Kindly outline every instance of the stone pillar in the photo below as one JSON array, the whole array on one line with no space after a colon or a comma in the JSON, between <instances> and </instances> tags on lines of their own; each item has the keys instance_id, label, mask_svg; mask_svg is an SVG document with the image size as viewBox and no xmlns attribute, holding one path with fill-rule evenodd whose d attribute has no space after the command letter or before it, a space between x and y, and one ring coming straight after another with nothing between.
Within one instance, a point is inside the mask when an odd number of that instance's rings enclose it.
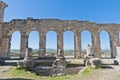
<instances>
[{"instance_id":1,"label":"stone pillar","mask_svg":"<svg viewBox=\"0 0 120 80\"><path fill-rule=\"evenodd\" d=\"M0 24L0 57L2 53L2 40L3 42L2 38L3 40L2 35L2 30L3 32L2 28L2 24Z\"/></svg>"},{"instance_id":2,"label":"stone pillar","mask_svg":"<svg viewBox=\"0 0 120 80\"><path fill-rule=\"evenodd\" d=\"M11 36L9 36L9 40L8 45L9 43L8 48L8 56L10 56L10 52L11 46Z\"/></svg>"},{"instance_id":3,"label":"stone pillar","mask_svg":"<svg viewBox=\"0 0 120 80\"><path fill-rule=\"evenodd\" d=\"M110 35L110 42L111 54L111 58L116 58L117 54L116 53L116 46L120 44L117 43L119 42L117 38L117 34L113 33L115 34Z\"/></svg>"},{"instance_id":4,"label":"stone pillar","mask_svg":"<svg viewBox=\"0 0 120 80\"><path fill-rule=\"evenodd\" d=\"M39 43L40 47L39 45L40 49L40 52L39 57L45 57L46 49L46 35L41 33L40 36L40 45Z\"/></svg>"},{"instance_id":5,"label":"stone pillar","mask_svg":"<svg viewBox=\"0 0 120 80\"><path fill-rule=\"evenodd\" d=\"M115 46L115 51L116 49L116 47L119 46L120 46L119 39L119 32L115 32L114 35ZM116 58L118 56L117 52L115 52Z\"/></svg>"},{"instance_id":6,"label":"stone pillar","mask_svg":"<svg viewBox=\"0 0 120 80\"><path fill-rule=\"evenodd\" d=\"M0 34L0 49L2 46L2 36ZM1 53L1 49L0 51Z\"/></svg>"},{"instance_id":7,"label":"stone pillar","mask_svg":"<svg viewBox=\"0 0 120 80\"><path fill-rule=\"evenodd\" d=\"M94 54L93 47L93 46L88 44L87 46L86 55L87 56L92 56Z\"/></svg>"},{"instance_id":8,"label":"stone pillar","mask_svg":"<svg viewBox=\"0 0 120 80\"><path fill-rule=\"evenodd\" d=\"M81 44L81 35L78 33L80 32L76 32L74 36L74 48L75 54L75 58L81 58L82 57Z\"/></svg>"},{"instance_id":9,"label":"stone pillar","mask_svg":"<svg viewBox=\"0 0 120 80\"><path fill-rule=\"evenodd\" d=\"M2 45L2 30L3 32L2 27L2 23L0 23L0 49ZM1 49L0 51L1 53Z\"/></svg>"},{"instance_id":10,"label":"stone pillar","mask_svg":"<svg viewBox=\"0 0 120 80\"><path fill-rule=\"evenodd\" d=\"M20 52L20 58L24 58L25 57L26 49L27 47L28 49L28 35L21 35L21 39Z\"/></svg>"},{"instance_id":11,"label":"stone pillar","mask_svg":"<svg viewBox=\"0 0 120 80\"><path fill-rule=\"evenodd\" d=\"M33 52L32 48L26 48L26 51L24 60L31 60L32 58L32 50Z\"/></svg>"},{"instance_id":12,"label":"stone pillar","mask_svg":"<svg viewBox=\"0 0 120 80\"><path fill-rule=\"evenodd\" d=\"M116 50L117 56L115 57L120 59L120 46L118 46L117 45Z\"/></svg>"},{"instance_id":13,"label":"stone pillar","mask_svg":"<svg viewBox=\"0 0 120 80\"><path fill-rule=\"evenodd\" d=\"M9 5L6 4L2 1L0 1L0 22L3 22L4 12L5 8Z\"/></svg>"},{"instance_id":14,"label":"stone pillar","mask_svg":"<svg viewBox=\"0 0 120 80\"><path fill-rule=\"evenodd\" d=\"M3 58L9 58L10 57L8 53L9 53L9 49L10 43L9 45L10 41L10 38L9 40L10 36L4 35L2 37L2 47L1 48L2 52L0 53L0 57Z\"/></svg>"},{"instance_id":15,"label":"stone pillar","mask_svg":"<svg viewBox=\"0 0 120 80\"><path fill-rule=\"evenodd\" d=\"M57 55L58 57L59 50L63 50L63 53L62 51L61 55L64 56L63 44L63 33L61 32L60 31L57 35Z\"/></svg>"},{"instance_id":16,"label":"stone pillar","mask_svg":"<svg viewBox=\"0 0 120 80\"><path fill-rule=\"evenodd\" d=\"M96 34L92 36L92 41L94 52L94 57L101 58L101 54L100 45L100 38L99 34Z\"/></svg>"}]
</instances>

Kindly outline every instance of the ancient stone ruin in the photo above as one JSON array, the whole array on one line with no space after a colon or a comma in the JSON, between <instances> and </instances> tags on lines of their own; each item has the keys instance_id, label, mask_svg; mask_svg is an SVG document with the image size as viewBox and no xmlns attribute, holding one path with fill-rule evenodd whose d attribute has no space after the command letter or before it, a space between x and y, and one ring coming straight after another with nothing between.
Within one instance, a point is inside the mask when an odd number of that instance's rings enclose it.
<instances>
[{"instance_id":1,"label":"ancient stone ruin","mask_svg":"<svg viewBox=\"0 0 120 80\"><path fill-rule=\"evenodd\" d=\"M17 62L18 67L28 69L33 71L37 74L39 75L50 76L62 76L66 75L66 71L64 70L66 70L67 62L64 56L62 55L63 51L60 49L58 54L59 54L57 58L53 60L49 59L43 59L45 58L41 59L37 58L38 59L32 59L32 56L30 56L32 50L30 49L32 48L27 48L26 51L26 55L24 59L25 60L21 60ZM39 63L45 63L48 65L41 64ZM47 64L51 64L51 66L49 65Z\"/></svg>"},{"instance_id":2,"label":"ancient stone ruin","mask_svg":"<svg viewBox=\"0 0 120 80\"><path fill-rule=\"evenodd\" d=\"M73 32L74 34L74 52L75 58L80 58L84 57L81 55L83 55L81 47L81 33L83 30L87 30L91 32L92 42L92 44L87 46L87 52L86 57L84 63L87 64L90 62L92 65L91 61L95 63L93 64L97 66L98 68L101 63L99 59L101 58L100 39L100 33L102 30L106 30L109 34L110 38L111 58L118 58L120 57L119 52L120 47L119 38L120 24L98 24L94 22L85 21L73 20L69 20L51 19L36 19L29 17L26 19L14 19L8 22L5 22L3 21L4 17L4 11L6 7L8 7L9 6L2 1L0 1L0 58L3 59L9 58L11 56L9 56L11 44L11 37L13 32L18 31L21 33L20 53L19 57L24 59L23 61L19 61L18 63L18 67L19 66L32 69L34 71L38 74L40 74L42 73L46 75L55 75L53 76L60 75L67 75L65 74L71 70L67 71L67 67L66 69L67 64L66 60L64 56L63 41L63 34L64 32L69 30ZM49 59L48 56L47 58L45 57L46 51L46 33L49 31L55 31L57 34L57 56ZM29 33L32 31L37 31L39 34L40 41L39 42L39 55L37 59L33 59L32 56L32 49L30 48L28 48L28 41ZM44 66L38 65L46 61L50 63L50 66ZM115 61L116 64L119 64L117 63L119 62ZM90 58L91 55L94 58ZM42 60L44 59L48 59L49 60Z\"/></svg>"},{"instance_id":3,"label":"ancient stone ruin","mask_svg":"<svg viewBox=\"0 0 120 80\"><path fill-rule=\"evenodd\" d=\"M20 31L21 35L20 55L20 56L22 59L25 55L26 48L28 48L28 37L30 32L34 30L38 31L40 39L39 46L40 46L39 51L40 49L40 55L38 56L44 57L46 52L46 33L49 31L55 31L57 34L57 50L62 49L63 49L63 33L68 30L73 31L74 33L75 40L74 44L75 48L74 50L76 58L78 58L82 57L81 42L81 37L80 33L84 30L87 30L91 32L92 34L92 44L94 52L95 57L101 58L100 40L100 38L99 34L101 30L105 30L109 33L110 37L110 42L111 54L111 58L116 58L117 56L116 50L116 46L120 46L119 40L118 37L118 33L120 30L120 24L99 24L92 22L87 21L69 20L50 19L35 19L31 18L23 19L14 19L9 22L3 22L4 12L5 8L9 6L2 1L0 1L0 57L3 58L9 58L10 46L11 36L14 31Z\"/></svg>"}]
</instances>

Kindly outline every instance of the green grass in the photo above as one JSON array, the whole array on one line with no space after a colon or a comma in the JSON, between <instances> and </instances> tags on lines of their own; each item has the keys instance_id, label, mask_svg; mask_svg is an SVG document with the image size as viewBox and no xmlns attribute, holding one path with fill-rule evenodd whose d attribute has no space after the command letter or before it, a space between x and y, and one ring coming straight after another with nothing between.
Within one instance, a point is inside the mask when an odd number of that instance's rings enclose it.
<instances>
[{"instance_id":1,"label":"green grass","mask_svg":"<svg viewBox=\"0 0 120 80\"><path fill-rule=\"evenodd\" d=\"M60 76L53 77L49 76L42 76L36 75L36 74L26 70L25 69L15 68L12 70L12 76L11 74L12 78L22 78L27 79L40 80L72 80L79 79L81 77L88 75L93 71L91 70L95 70L93 68L89 66L90 67L88 67L80 74L74 75Z\"/></svg>"},{"instance_id":2,"label":"green grass","mask_svg":"<svg viewBox=\"0 0 120 80\"><path fill-rule=\"evenodd\" d=\"M86 68L85 69L81 74L82 76L90 74L94 69L93 67L89 66Z\"/></svg>"},{"instance_id":3,"label":"green grass","mask_svg":"<svg viewBox=\"0 0 120 80\"><path fill-rule=\"evenodd\" d=\"M22 69L16 68L12 70L12 76L11 74L12 78L22 78L27 79L40 80L73 80L79 77L78 75L74 75L60 76L53 77L49 76L42 76L36 75L36 74L31 72L24 69Z\"/></svg>"},{"instance_id":4,"label":"green grass","mask_svg":"<svg viewBox=\"0 0 120 80\"><path fill-rule=\"evenodd\" d=\"M12 75L10 75L14 78L22 78L27 79L40 80L38 79L43 80L48 80L46 77L38 76L34 73L31 73L31 72L24 69L20 69L16 68L12 70Z\"/></svg>"}]
</instances>

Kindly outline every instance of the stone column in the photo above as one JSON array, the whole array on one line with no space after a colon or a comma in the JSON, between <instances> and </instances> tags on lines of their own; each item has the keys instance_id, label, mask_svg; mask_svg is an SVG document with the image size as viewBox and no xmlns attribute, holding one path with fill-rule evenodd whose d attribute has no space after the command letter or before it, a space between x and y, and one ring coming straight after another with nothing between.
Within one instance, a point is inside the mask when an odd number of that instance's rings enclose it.
<instances>
[{"instance_id":1,"label":"stone column","mask_svg":"<svg viewBox=\"0 0 120 80\"><path fill-rule=\"evenodd\" d=\"M101 58L101 54L100 45L100 38L99 34L96 34L92 35L92 42L94 51L93 55L94 53L94 57Z\"/></svg>"},{"instance_id":2,"label":"stone column","mask_svg":"<svg viewBox=\"0 0 120 80\"><path fill-rule=\"evenodd\" d=\"M33 52L32 48L26 48L26 52L25 55L24 60L31 60L32 58L32 50Z\"/></svg>"},{"instance_id":3,"label":"stone column","mask_svg":"<svg viewBox=\"0 0 120 80\"><path fill-rule=\"evenodd\" d=\"M9 40L8 45L9 43L8 48L8 56L10 56L10 52L11 46L11 40L12 34L10 37L9 35Z\"/></svg>"},{"instance_id":4,"label":"stone column","mask_svg":"<svg viewBox=\"0 0 120 80\"><path fill-rule=\"evenodd\" d=\"M86 55L87 56L92 56L94 52L93 50L93 46L88 44L87 46Z\"/></svg>"},{"instance_id":5,"label":"stone column","mask_svg":"<svg viewBox=\"0 0 120 80\"><path fill-rule=\"evenodd\" d=\"M6 4L2 1L0 1L0 22L3 22L4 14L4 12L5 8L9 5Z\"/></svg>"},{"instance_id":6,"label":"stone column","mask_svg":"<svg viewBox=\"0 0 120 80\"><path fill-rule=\"evenodd\" d=\"M10 39L9 40L10 36L4 35L2 37L2 47L1 48L2 52L0 53L0 57L3 58L9 58L10 57L8 53L9 53L9 49L10 43L9 45Z\"/></svg>"},{"instance_id":7,"label":"stone column","mask_svg":"<svg viewBox=\"0 0 120 80\"><path fill-rule=\"evenodd\" d=\"M115 32L114 34L115 46L115 50L117 46L120 46L119 39L119 32ZM117 56L117 52L115 52L116 58Z\"/></svg>"},{"instance_id":8,"label":"stone column","mask_svg":"<svg viewBox=\"0 0 120 80\"><path fill-rule=\"evenodd\" d=\"M78 33L80 32L76 32L74 36L74 48L75 54L75 58L81 58L82 57L81 44L81 35Z\"/></svg>"},{"instance_id":9,"label":"stone column","mask_svg":"<svg viewBox=\"0 0 120 80\"><path fill-rule=\"evenodd\" d=\"M117 38L117 34L115 33L111 35L110 36L110 42L111 54L111 58L116 58L117 54L116 53L116 46L120 44L118 44L119 42Z\"/></svg>"},{"instance_id":10,"label":"stone column","mask_svg":"<svg viewBox=\"0 0 120 80\"><path fill-rule=\"evenodd\" d=\"M2 31L5 31L2 29L3 25L4 24L0 23L0 53L2 53L2 49L1 51L2 45Z\"/></svg>"},{"instance_id":11,"label":"stone column","mask_svg":"<svg viewBox=\"0 0 120 80\"><path fill-rule=\"evenodd\" d=\"M45 57L46 49L46 34L44 33L43 35L41 32L40 37L40 42L39 46L40 48L40 52L39 57Z\"/></svg>"},{"instance_id":12,"label":"stone column","mask_svg":"<svg viewBox=\"0 0 120 80\"><path fill-rule=\"evenodd\" d=\"M64 56L63 43L63 33L61 32L60 31L57 35L57 55L58 57L59 50L63 50L63 51L60 55Z\"/></svg>"},{"instance_id":13,"label":"stone column","mask_svg":"<svg viewBox=\"0 0 120 80\"><path fill-rule=\"evenodd\" d=\"M2 23L0 23L0 49L2 45L2 30L3 32L2 27ZM1 52L1 51L0 50L0 52Z\"/></svg>"},{"instance_id":14,"label":"stone column","mask_svg":"<svg viewBox=\"0 0 120 80\"><path fill-rule=\"evenodd\" d=\"M20 52L20 58L24 58L25 57L26 49L27 47L28 49L28 35L21 35L21 39Z\"/></svg>"}]
</instances>

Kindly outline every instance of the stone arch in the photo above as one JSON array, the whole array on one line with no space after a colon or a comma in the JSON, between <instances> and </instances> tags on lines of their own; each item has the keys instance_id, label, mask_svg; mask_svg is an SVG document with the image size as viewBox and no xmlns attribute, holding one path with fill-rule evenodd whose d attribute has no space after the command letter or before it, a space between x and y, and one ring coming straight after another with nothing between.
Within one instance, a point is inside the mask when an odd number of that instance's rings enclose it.
<instances>
[{"instance_id":1,"label":"stone arch","mask_svg":"<svg viewBox=\"0 0 120 80\"><path fill-rule=\"evenodd\" d=\"M111 49L110 36L109 32L108 32L105 30L101 30L99 34L100 34L100 42L101 46L100 44L101 48L100 46L101 50L101 57L106 58L111 58ZM108 55L108 53L109 53L109 54Z\"/></svg>"},{"instance_id":2,"label":"stone arch","mask_svg":"<svg viewBox=\"0 0 120 80\"><path fill-rule=\"evenodd\" d=\"M74 31L69 30L65 30L67 31L64 31L63 36L63 43L64 47L62 48L64 48L64 52L65 56L70 56L75 57L74 46L75 42L74 44ZM71 52L68 51L69 49L70 51Z\"/></svg>"},{"instance_id":3,"label":"stone arch","mask_svg":"<svg viewBox=\"0 0 120 80\"><path fill-rule=\"evenodd\" d=\"M106 30L109 34L111 39L110 39L112 43L112 47L113 46L111 51L114 51L115 54L115 49L114 49L116 46L118 42L118 40L115 35L116 35L115 31L120 30L120 25L118 24L99 24L92 22L85 21L69 20L50 19L34 19L30 18L32 19L25 19L27 20L19 19L15 19L9 22L5 22L5 23L3 22L1 26L2 28L1 36L1 40L0 41L1 45L0 45L3 50L1 50L2 55L4 56L4 53L6 57L7 56L8 50L8 46L9 40L8 40L13 31L19 30L21 33L23 39L20 41L23 42L22 45L21 49L22 53L25 53L25 50L22 50L27 48L25 47L28 47L26 43L27 43L28 36L31 31L38 31L39 33L39 37L42 37L42 39L39 44L40 45L42 45L41 50L40 48L41 52L41 53L45 53L46 45L45 47L46 43L45 45L46 39L46 33L49 31L56 31L57 33L57 39L60 40L56 42L59 44L57 44L58 49L63 49L63 34L64 32L69 30L78 35L73 36L75 37L79 37L77 36L84 30L88 30L92 35L93 40L94 44L92 43L95 47L98 46L100 41L99 42L99 37L98 37L100 32L102 31L100 30ZM76 38L76 44L79 43L80 43L81 46L81 41L77 40L79 38ZM97 53L101 52L96 48L93 49L96 50L96 54ZM80 52L81 51L77 48L76 51L76 52ZM80 47L78 46L80 45L76 46L77 47ZM79 33L78 33L76 32L81 32Z\"/></svg>"},{"instance_id":4,"label":"stone arch","mask_svg":"<svg viewBox=\"0 0 120 80\"><path fill-rule=\"evenodd\" d=\"M32 48L33 50L33 54L38 55L39 55L39 46L40 48L39 44L40 40L39 33L37 30L32 30L34 31L29 32L28 39L28 47Z\"/></svg>"},{"instance_id":5,"label":"stone arch","mask_svg":"<svg viewBox=\"0 0 120 80\"><path fill-rule=\"evenodd\" d=\"M67 31L71 31L71 32L75 33L75 29L74 29L70 27L67 28L67 27L63 29L63 33Z\"/></svg>"},{"instance_id":6,"label":"stone arch","mask_svg":"<svg viewBox=\"0 0 120 80\"><path fill-rule=\"evenodd\" d=\"M54 31L55 32L59 31L55 28L47 28L43 30L45 31L43 32L46 32L47 35L47 32Z\"/></svg>"},{"instance_id":7,"label":"stone arch","mask_svg":"<svg viewBox=\"0 0 120 80\"><path fill-rule=\"evenodd\" d=\"M29 36L29 35L32 31L36 31L38 34L39 36L40 34L39 30L33 29L31 30L30 30L24 33Z\"/></svg>"},{"instance_id":8,"label":"stone arch","mask_svg":"<svg viewBox=\"0 0 120 80\"><path fill-rule=\"evenodd\" d=\"M88 44L93 46L93 43L92 43L92 33L89 30L86 30L84 29L82 30L80 35L81 35L81 48L82 48L82 52L84 56L86 54L87 46ZM84 33L84 34L83 33ZM84 35L84 36L83 36ZM90 40L89 39L90 39ZM89 41L88 40L89 40Z\"/></svg>"},{"instance_id":9,"label":"stone arch","mask_svg":"<svg viewBox=\"0 0 120 80\"><path fill-rule=\"evenodd\" d=\"M46 55L53 56L57 55L57 33L54 29L54 31L47 31L46 36Z\"/></svg>"},{"instance_id":10,"label":"stone arch","mask_svg":"<svg viewBox=\"0 0 120 80\"><path fill-rule=\"evenodd\" d=\"M103 30L107 31L111 36L111 30L110 29L106 27L101 27L103 28L99 28L98 33L101 34L99 33Z\"/></svg>"},{"instance_id":11,"label":"stone arch","mask_svg":"<svg viewBox=\"0 0 120 80\"><path fill-rule=\"evenodd\" d=\"M18 31L12 31L10 37L8 45L9 43L9 51L8 49L10 57L15 57L13 56L18 57L20 53L20 47L21 39L21 35L20 31L16 30Z\"/></svg>"},{"instance_id":12,"label":"stone arch","mask_svg":"<svg viewBox=\"0 0 120 80\"><path fill-rule=\"evenodd\" d=\"M86 30L90 32L92 36L92 34L94 34L93 30L89 28L85 27L81 28L79 31L81 34L82 32L82 31Z\"/></svg>"},{"instance_id":13,"label":"stone arch","mask_svg":"<svg viewBox=\"0 0 120 80\"><path fill-rule=\"evenodd\" d=\"M21 30L19 29L11 29L9 30L5 30L8 32L6 34L9 36L11 36L14 32L19 31L21 35Z\"/></svg>"}]
</instances>

